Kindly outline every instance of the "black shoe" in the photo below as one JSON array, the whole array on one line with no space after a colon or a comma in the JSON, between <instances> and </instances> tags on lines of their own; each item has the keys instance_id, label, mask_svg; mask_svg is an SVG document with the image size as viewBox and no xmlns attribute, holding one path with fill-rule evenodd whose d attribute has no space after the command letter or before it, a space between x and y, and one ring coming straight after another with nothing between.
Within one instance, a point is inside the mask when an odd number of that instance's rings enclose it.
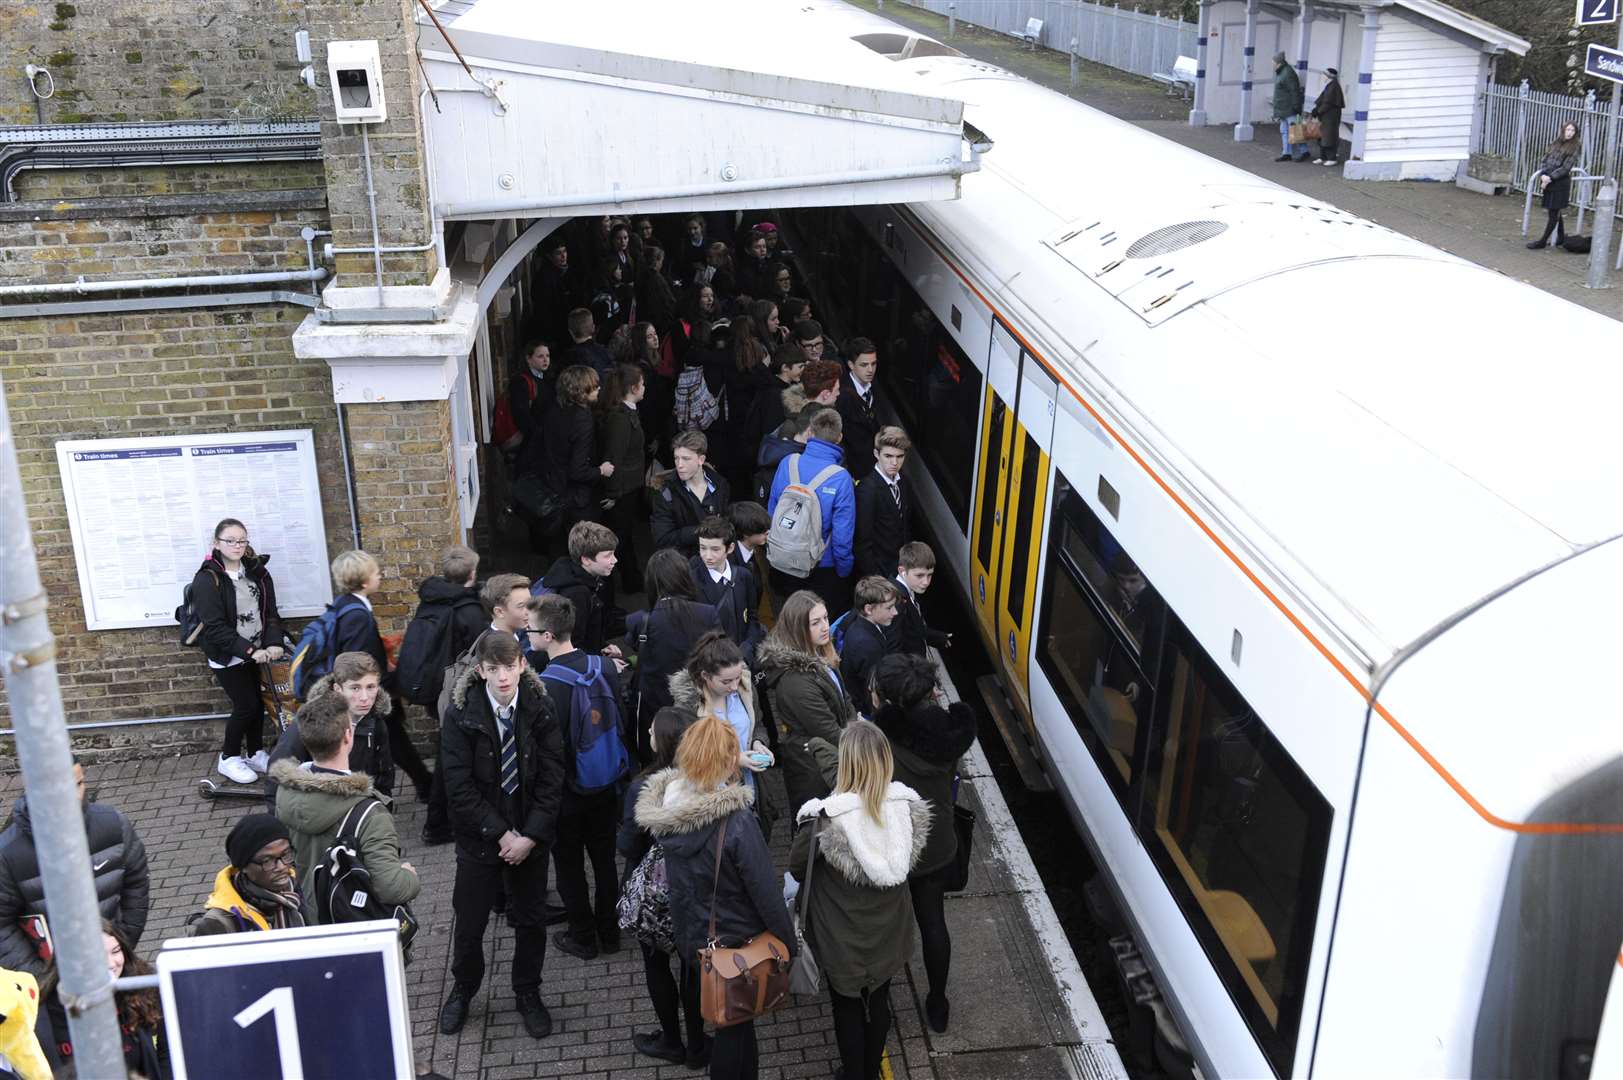
<instances>
[{"instance_id":1,"label":"black shoe","mask_svg":"<svg viewBox=\"0 0 1623 1080\"><path fill-rule=\"evenodd\" d=\"M680 1042L674 1043L667 1042L663 1032L655 1031L634 1034L633 1041L638 1053L668 1062L680 1064L686 1062L686 1051Z\"/></svg>"},{"instance_id":2,"label":"black shoe","mask_svg":"<svg viewBox=\"0 0 1623 1080\"><path fill-rule=\"evenodd\" d=\"M711 1060L713 1041L713 1037L705 1035L697 1046L691 1045L687 1048L684 1064L687 1069L692 1070L707 1068Z\"/></svg>"},{"instance_id":3,"label":"black shoe","mask_svg":"<svg viewBox=\"0 0 1623 1080\"><path fill-rule=\"evenodd\" d=\"M548 903L546 907L546 925L551 926L567 922L568 914L566 908L561 905L555 905Z\"/></svg>"},{"instance_id":4,"label":"black shoe","mask_svg":"<svg viewBox=\"0 0 1623 1080\"><path fill-rule=\"evenodd\" d=\"M448 1035L455 1034L461 1030L466 1020L469 1006L469 995L459 987L454 987L441 1008L439 1020L439 1032Z\"/></svg>"},{"instance_id":5,"label":"black shoe","mask_svg":"<svg viewBox=\"0 0 1623 1080\"><path fill-rule=\"evenodd\" d=\"M932 994L927 996L925 1006L927 1020L931 1029L937 1033L943 1033L947 1030L950 1010L950 1004L945 995L936 995Z\"/></svg>"},{"instance_id":6,"label":"black shoe","mask_svg":"<svg viewBox=\"0 0 1623 1080\"><path fill-rule=\"evenodd\" d=\"M581 943L567 930L561 930L554 933L552 940L555 946L567 954L584 961L596 960L599 951L596 945L586 945Z\"/></svg>"},{"instance_id":7,"label":"black shoe","mask_svg":"<svg viewBox=\"0 0 1623 1080\"><path fill-rule=\"evenodd\" d=\"M536 1040L547 1038L552 1032L552 1021L550 1013L541 1000L538 991L519 995L517 999L517 1008L527 1033Z\"/></svg>"},{"instance_id":8,"label":"black shoe","mask_svg":"<svg viewBox=\"0 0 1623 1080\"><path fill-rule=\"evenodd\" d=\"M438 846L450 843L454 840L454 832L448 827L436 829L425 825L420 834L421 842L427 846Z\"/></svg>"},{"instance_id":9,"label":"black shoe","mask_svg":"<svg viewBox=\"0 0 1623 1080\"><path fill-rule=\"evenodd\" d=\"M426 805L431 804L431 797L433 780L431 774L421 783L413 781L418 800L421 804Z\"/></svg>"},{"instance_id":10,"label":"black shoe","mask_svg":"<svg viewBox=\"0 0 1623 1080\"><path fill-rule=\"evenodd\" d=\"M1526 247L1531 250L1537 250L1545 248L1547 246L1547 242L1543 239L1536 241L1527 243Z\"/></svg>"},{"instance_id":11,"label":"black shoe","mask_svg":"<svg viewBox=\"0 0 1623 1080\"><path fill-rule=\"evenodd\" d=\"M1284 162L1292 160L1292 155L1287 153L1277 156L1274 160L1277 162Z\"/></svg>"},{"instance_id":12,"label":"black shoe","mask_svg":"<svg viewBox=\"0 0 1623 1080\"><path fill-rule=\"evenodd\" d=\"M600 955L606 955L618 953L621 948L621 940L619 934L610 935L599 932L598 951Z\"/></svg>"}]
</instances>

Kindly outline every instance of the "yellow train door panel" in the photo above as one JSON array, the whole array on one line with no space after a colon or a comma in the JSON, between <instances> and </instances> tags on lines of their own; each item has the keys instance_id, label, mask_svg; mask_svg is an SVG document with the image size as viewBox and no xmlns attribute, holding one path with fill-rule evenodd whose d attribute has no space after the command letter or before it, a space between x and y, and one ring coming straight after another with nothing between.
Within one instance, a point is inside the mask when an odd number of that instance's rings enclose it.
<instances>
[{"instance_id":1,"label":"yellow train door panel","mask_svg":"<svg viewBox=\"0 0 1623 1080\"><path fill-rule=\"evenodd\" d=\"M1031 627L1038 579L1044 516L1048 505L1049 452L1052 446L1057 385L1054 379L1023 349L1020 355L1018 396L1010 439L999 570L999 601L996 611L997 652L1011 696L1030 721L1028 666Z\"/></svg>"},{"instance_id":2,"label":"yellow train door panel","mask_svg":"<svg viewBox=\"0 0 1623 1080\"><path fill-rule=\"evenodd\" d=\"M981 427L982 439L970 543L971 596L981 634L989 650L996 653L997 611L1001 539L1013 419L1007 406L988 380Z\"/></svg>"}]
</instances>

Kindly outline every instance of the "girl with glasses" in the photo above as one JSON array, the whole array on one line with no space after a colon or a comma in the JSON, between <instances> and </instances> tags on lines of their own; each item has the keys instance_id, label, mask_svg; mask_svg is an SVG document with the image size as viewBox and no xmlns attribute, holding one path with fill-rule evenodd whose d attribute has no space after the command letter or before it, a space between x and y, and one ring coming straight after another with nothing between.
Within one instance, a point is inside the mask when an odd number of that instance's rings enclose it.
<instances>
[{"instance_id":1,"label":"girl with glasses","mask_svg":"<svg viewBox=\"0 0 1623 1080\"><path fill-rule=\"evenodd\" d=\"M219 521L213 532L211 552L194 576L191 588L192 604L202 626L198 642L216 679L230 700L231 710L216 768L221 775L238 784L252 784L269 766L263 743L264 710L261 697L260 664L281 659L292 650L276 605L274 582L266 568L270 557L253 551L245 524L233 517Z\"/></svg>"}]
</instances>

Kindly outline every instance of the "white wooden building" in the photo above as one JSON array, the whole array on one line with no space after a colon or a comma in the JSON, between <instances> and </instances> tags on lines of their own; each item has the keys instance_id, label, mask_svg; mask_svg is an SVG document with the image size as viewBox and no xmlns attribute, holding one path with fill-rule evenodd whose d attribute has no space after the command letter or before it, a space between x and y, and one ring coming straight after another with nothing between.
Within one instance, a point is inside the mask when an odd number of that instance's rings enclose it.
<instances>
[{"instance_id":1,"label":"white wooden building","mask_svg":"<svg viewBox=\"0 0 1623 1080\"><path fill-rule=\"evenodd\" d=\"M1191 124L1234 125L1236 140L1275 138L1272 110L1273 54L1283 50L1301 78L1308 109L1327 82L1326 68L1337 67L1347 102L1340 134L1348 178L1454 180L1463 170L1480 132L1479 96L1500 54L1526 55L1530 42L1436 0L1202 0L1196 97Z\"/></svg>"}]
</instances>

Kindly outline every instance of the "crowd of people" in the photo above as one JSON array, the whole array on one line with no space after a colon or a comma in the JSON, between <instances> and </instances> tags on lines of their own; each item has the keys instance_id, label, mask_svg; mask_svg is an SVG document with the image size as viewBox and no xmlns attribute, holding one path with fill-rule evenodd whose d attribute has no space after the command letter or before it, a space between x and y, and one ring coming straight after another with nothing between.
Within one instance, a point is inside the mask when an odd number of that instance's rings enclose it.
<instances>
[{"instance_id":1,"label":"crowd of people","mask_svg":"<svg viewBox=\"0 0 1623 1080\"><path fill-rule=\"evenodd\" d=\"M548 946L580 960L616 952L636 936L658 1028L633 1036L637 1052L726 1078L756 1075L754 1023L707 1027L699 1008L699 949L739 945L768 931L797 952L789 905L800 902L803 937L821 961L844 1078L876 1078L890 1022L889 985L922 938L931 1027L947 1030L950 941L943 900L957 845L952 819L958 760L974 739L973 715L943 697L926 649L950 643L923 615L936 556L916 535L907 432L882 422L875 396L880 351L860 336L836 347L796 293L794 264L771 221L746 229L735 246L713 238L715 222L702 214L677 221L579 220L544 247L530 306L537 336L523 348L493 427L513 505L541 574L480 573L480 556L461 545L444 551L398 647L380 629L369 599L383 584L378 559L360 550L333 559L334 604L296 639L277 610L274 578L241 519L222 519L186 599L204 661L232 705L215 769L235 785L263 784L267 811L241 817L225 839L227 862L201 891L193 935L249 933L335 921L336 866L365 876L357 902L407 921L422 884L403 852L393 813L397 765L427 807L424 844L455 843L451 977L437 1026L448 1035L464 1027L485 976L484 938L494 913L512 927L511 986L524 1030L542 1040L554 1026L542 989ZM116 812L89 804L93 849L112 851L117 872L98 876L110 931L130 964L146 917L146 869L138 838ZM43 909L21 800L0 850L0 962L46 972L10 918ZM152 1068L163 1047L155 1000L131 995L126 1033L133 1068ZM303 702L267 748L266 680L274 664L292 662ZM437 751L420 755L402 721L415 704L437 721ZM774 866L768 841L778 828L794 834L788 865ZM636 917L656 901L669 920L657 933ZM69 1053L64 1026L50 1038Z\"/></svg>"}]
</instances>

